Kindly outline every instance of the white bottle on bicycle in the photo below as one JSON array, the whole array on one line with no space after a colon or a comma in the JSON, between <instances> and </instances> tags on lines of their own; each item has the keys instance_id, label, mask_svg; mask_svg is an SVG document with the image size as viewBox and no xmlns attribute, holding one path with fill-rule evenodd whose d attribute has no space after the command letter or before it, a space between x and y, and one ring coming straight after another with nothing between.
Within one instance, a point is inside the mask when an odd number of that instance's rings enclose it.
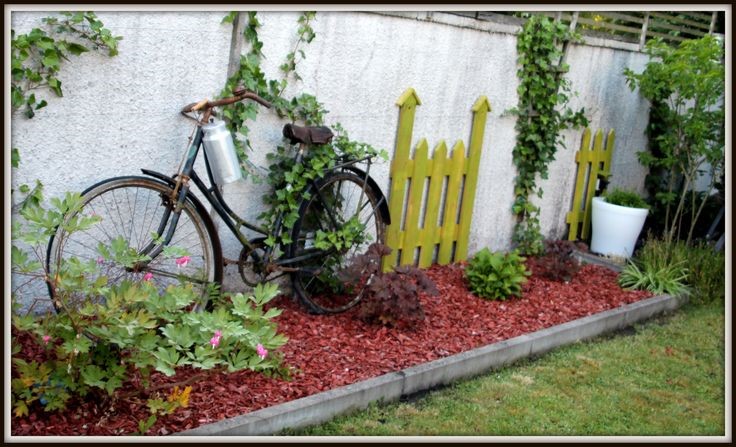
<instances>
[{"instance_id":1,"label":"white bottle on bicycle","mask_svg":"<svg viewBox=\"0 0 736 447\"><path fill-rule=\"evenodd\" d=\"M231 133L227 128L225 122L220 120L215 120L202 126L204 132L203 143L206 155L210 165L215 182L219 186L234 182L242 178L241 168L237 157L234 144Z\"/></svg>"}]
</instances>

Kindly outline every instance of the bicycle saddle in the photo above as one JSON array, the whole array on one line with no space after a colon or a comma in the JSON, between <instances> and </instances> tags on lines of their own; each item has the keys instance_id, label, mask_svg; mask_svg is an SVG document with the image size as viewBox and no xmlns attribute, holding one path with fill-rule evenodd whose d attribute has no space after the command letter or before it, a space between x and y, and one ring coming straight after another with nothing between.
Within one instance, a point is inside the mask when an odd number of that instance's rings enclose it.
<instances>
[{"instance_id":1,"label":"bicycle saddle","mask_svg":"<svg viewBox=\"0 0 736 447\"><path fill-rule=\"evenodd\" d=\"M331 130L325 126L300 126L292 124L286 124L283 129L283 136L290 140L291 144L302 143L309 145L312 144L328 144L334 135Z\"/></svg>"}]
</instances>

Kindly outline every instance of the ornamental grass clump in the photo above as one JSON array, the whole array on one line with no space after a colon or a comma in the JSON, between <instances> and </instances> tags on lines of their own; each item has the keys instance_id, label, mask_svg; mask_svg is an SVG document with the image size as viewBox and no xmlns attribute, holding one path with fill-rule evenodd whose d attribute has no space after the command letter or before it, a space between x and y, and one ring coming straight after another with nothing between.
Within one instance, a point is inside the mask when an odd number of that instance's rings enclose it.
<instances>
[{"instance_id":1,"label":"ornamental grass clump","mask_svg":"<svg viewBox=\"0 0 736 447\"><path fill-rule=\"evenodd\" d=\"M475 255L469 262L465 270L465 274L471 291L476 295L483 298L493 300L505 300L511 297L520 297L522 292L522 286L531 274L527 269L524 262L526 258L521 256L516 250L508 253L496 252L491 252L488 248L484 248Z\"/></svg>"},{"instance_id":2,"label":"ornamental grass clump","mask_svg":"<svg viewBox=\"0 0 736 447\"><path fill-rule=\"evenodd\" d=\"M680 256L673 256L676 251L674 245L654 239L649 239L638 253L636 257L625 266L619 277L619 283L623 288L631 289L646 290L656 294L683 295L689 295L691 290L687 285L687 279L689 274L688 263L686 259Z\"/></svg>"},{"instance_id":3,"label":"ornamental grass clump","mask_svg":"<svg viewBox=\"0 0 736 447\"><path fill-rule=\"evenodd\" d=\"M636 265L626 267L619 280L620 285L628 287L649 290L658 293L683 293L689 293L690 302L703 303L725 299L725 254L721 251L715 251L711 245L703 242L688 246L684 241L668 242L662 239L650 238L639 251L635 260Z\"/></svg>"}]
</instances>

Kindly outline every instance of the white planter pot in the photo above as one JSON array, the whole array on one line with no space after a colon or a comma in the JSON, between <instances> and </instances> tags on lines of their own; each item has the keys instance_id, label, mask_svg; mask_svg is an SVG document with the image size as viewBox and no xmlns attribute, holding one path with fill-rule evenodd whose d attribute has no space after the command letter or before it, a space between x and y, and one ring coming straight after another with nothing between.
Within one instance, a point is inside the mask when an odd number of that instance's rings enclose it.
<instances>
[{"instance_id":1,"label":"white planter pot","mask_svg":"<svg viewBox=\"0 0 736 447\"><path fill-rule=\"evenodd\" d=\"M601 197L593 197L592 202L592 236L590 248L592 252L607 255L629 258L633 253L634 247L648 214L648 209L642 208L633 208L610 204Z\"/></svg>"}]
</instances>

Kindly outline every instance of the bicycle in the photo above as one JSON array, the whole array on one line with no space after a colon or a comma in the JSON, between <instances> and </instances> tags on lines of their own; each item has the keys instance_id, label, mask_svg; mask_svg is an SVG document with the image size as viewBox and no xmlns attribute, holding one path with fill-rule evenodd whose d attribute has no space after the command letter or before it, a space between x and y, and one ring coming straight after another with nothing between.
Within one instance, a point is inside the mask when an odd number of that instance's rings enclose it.
<instances>
[{"instance_id":1,"label":"bicycle","mask_svg":"<svg viewBox=\"0 0 736 447\"><path fill-rule=\"evenodd\" d=\"M352 258L373 242L381 242L390 219L386 198L375 181L369 174L372 158L342 159L321 178L310 182L300 193L299 215L290 232L291 243L267 245L267 237L280 235L284 227L283 215L277 216L271 229L240 218L228 205L218 187L218 176L206 148L203 152L209 188L193 168L203 145L205 125L214 123L214 108L249 99L269 108L271 104L253 92L238 88L231 97L211 101L205 100L185 106L180 114L195 121L196 125L177 173L172 176L141 168L142 176L125 176L106 179L88 188L82 193L83 207L76 212L99 216L102 220L89 230L68 234L60 227L50 239L47 250L47 271L53 275L53 264L72 257L88 261L97 259L100 275L105 275L109 283L146 280L154 282L162 291L169 284L185 281L197 288L201 298L197 309L207 308L210 303L209 284L222 284L224 262L237 263L242 280L250 286L289 274L296 297L313 313L334 313L347 310L358 303L370 278L344 282L337 280ZM303 127L287 123L282 132L293 145L298 145L294 161L301 164L310 146L330 143L333 135L328 127ZM193 187L197 189L243 246L238 261L224 260L218 233L209 212L193 192ZM346 247L317 248L319 233L337 232L356 221L360 224L359 237ZM100 256L100 244L110 245L135 261L119 263ZM182 247L188 254L174 261L163 256L166 247ZM244 227L259 235L249 240L240 229ZM54 303L55 288L49 281L48 289ZM366 169L357 165L364 162Z\"/></svg>"}]
</instances>

